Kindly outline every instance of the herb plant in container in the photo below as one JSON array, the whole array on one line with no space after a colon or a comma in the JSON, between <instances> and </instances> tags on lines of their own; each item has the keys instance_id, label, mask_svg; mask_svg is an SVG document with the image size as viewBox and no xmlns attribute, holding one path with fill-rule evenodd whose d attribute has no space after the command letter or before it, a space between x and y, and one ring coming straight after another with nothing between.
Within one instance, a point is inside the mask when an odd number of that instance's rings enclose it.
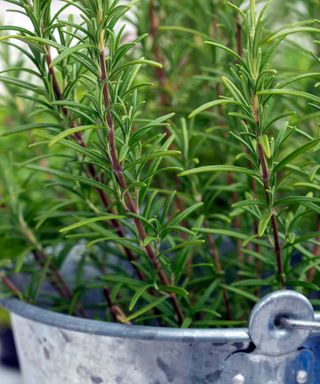
<instances>
[{"instance_id":1,"label":"herb plant in container","mask_svg":"<svg viewBox=\"0 0 320 384\"><path fill-rule=\"evenodd\" d=\"M5 0L25 17L25 25L0 26L0 40L7 69L2 70L0 187L1 279L2 303L11 313L25 384L103 384L318 383L320 378L318 338L309 332L317 326L313 308L319 305L318 289L320 279L319 130L319 34L317 1L289 2L202 0L171 1L61 0L57 8L52 0ZM17 61L7 59L16 51Z\"/></svg>"}]
</instances>

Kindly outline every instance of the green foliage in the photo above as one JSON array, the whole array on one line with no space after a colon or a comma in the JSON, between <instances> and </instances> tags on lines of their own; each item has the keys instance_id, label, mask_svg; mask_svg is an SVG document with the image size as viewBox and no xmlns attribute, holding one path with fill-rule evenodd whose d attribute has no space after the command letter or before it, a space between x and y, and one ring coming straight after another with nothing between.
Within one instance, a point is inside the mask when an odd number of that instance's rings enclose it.
<instances>
[{"instance_id":1,"label":"green foliage","mask_svg":"<svg viewBox=\"0 0 320 384\"><path fill-rule=\"evenodd\" d=\"M53 15L51 0L6 0L16 5L29 20L32 27L0 26L1 56L5 69L0 75L2 87L0 141L0 274L3 295L14 295L33 303L50 305L54 310L108 321L181 327L240 325L260 295L285 286L309 294L318 289L320 270L319 148L319 46L318 9L314 1L305 1L304 7L296 6L298 2L255 2L210 0L145 0L129 2L93 0L64 0L61 10ZM17 275L27 276L23 285ZM130 34L123 21L130 25Z\"/></svg>"}]
</instances>

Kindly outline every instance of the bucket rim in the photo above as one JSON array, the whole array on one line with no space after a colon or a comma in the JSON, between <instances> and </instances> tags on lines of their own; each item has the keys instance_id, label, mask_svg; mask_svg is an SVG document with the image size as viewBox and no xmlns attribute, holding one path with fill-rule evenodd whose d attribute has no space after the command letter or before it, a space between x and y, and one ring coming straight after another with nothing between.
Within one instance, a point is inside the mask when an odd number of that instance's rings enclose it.
<instances>
[{"instance_id":1,"label":"bucket rim","mask_svg":"<svg viewBox=\"0 0 320 384\"><path fill-rule=\"evenodd\" d=\"M150 340L180 342L209 342L224 343L251 342L247 328L218 328L212 329L190 328L183 329L178 328L151 326L130 325L80 318L51 311L22 301L14 298L0 300L0 305L12 314L38 323L66 330L94 335L143 340Z\"/></svg>"}]
</instances>

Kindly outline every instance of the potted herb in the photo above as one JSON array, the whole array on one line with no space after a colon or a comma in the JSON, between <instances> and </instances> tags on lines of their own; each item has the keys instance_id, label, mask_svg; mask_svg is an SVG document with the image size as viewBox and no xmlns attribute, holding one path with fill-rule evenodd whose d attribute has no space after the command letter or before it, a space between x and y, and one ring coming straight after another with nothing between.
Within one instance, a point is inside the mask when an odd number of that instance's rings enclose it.
<instances>
[{"instance_id":1,"label":"potted herb","mask_svg":"<svg viewBox=\"0 0 320 384\"><path fill-rule=\"evenodd\" d=\"M319 276L319 146L318 123L320 99L316 94L319 80L318 31L315 2L309 0L291 23L294 10L279 2L263 4L256 10L256 3L189 0L185 2L157 1L126 2L94 0L62 0L60 9L54 13L51 0L9 0L26 19L29 26L0 26L2 45L21 52L25 61L4 70L0 78L7 91L2 104L12 116L2 133L1 182L1 269L3 304L11 311L25 383L200 383L315 382L319 371L314 361L318 339L307 339L310 329L289 330L284 328L302 326L290 320L313 321L314 311L304 293L316 307ZM259 301L251 315L249 329L232 327L245 325L252 306Z\"/></svg>"}]
</instances>

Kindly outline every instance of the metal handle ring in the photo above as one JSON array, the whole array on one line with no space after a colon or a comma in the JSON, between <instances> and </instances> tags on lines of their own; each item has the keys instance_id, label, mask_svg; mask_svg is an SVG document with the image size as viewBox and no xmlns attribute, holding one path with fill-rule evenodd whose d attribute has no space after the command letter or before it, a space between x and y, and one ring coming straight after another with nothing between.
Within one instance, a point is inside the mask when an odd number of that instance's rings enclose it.
<instances>
[{"instance_id":1,"label":"metal handle ring","mask_svg":"<svg viewBox=\"0 0 320 384\"><path fill-rule=\"evenodd\" d=\"M299 321L300 324L314 321L314 313L313 308L309 301L302 295L296 292L288 290L282 290L268 295L258 302L253 309L250 316L249 325L249 332L251 339L260 353L267 355L277 356L289 353L294 351L301 347L309 335L311 331L310 327L296 327L289 321Z\"/></svg>"}]
</instances>

